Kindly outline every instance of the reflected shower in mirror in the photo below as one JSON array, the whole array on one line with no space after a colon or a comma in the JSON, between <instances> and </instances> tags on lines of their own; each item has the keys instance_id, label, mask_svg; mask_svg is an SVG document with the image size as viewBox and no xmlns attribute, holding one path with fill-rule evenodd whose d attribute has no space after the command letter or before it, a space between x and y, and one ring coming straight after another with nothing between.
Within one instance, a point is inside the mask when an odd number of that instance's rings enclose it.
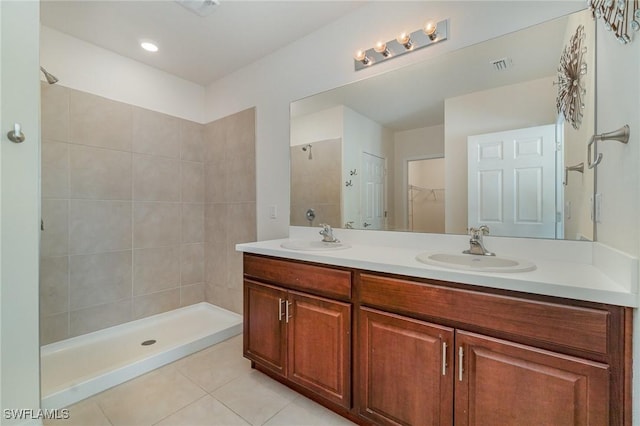
<instances>
[{"instance_id":1,"label":"reflected shower in mirror","mask_svg":"<svg viewBox=\"0 0 640 426\"><path fill-rule=\"evenodd\" d=\"M586 162L586 143L594 132L595 90L595 25L588 9L468 47L296 101L291 104L291 225L306 226L327 223L336 228L343 228L465 234L470 226L489 225L491 235L592 240L594 227L589 214L594 184L594 172L585 168L580 174L577 165ZM563 51L580 25L584 26L583 59L586 64L582 84L583 117L577 130L557 112L558 66ZM312 223L304 213L313 208L317 217Z\"/></svg>"}]
</instances>

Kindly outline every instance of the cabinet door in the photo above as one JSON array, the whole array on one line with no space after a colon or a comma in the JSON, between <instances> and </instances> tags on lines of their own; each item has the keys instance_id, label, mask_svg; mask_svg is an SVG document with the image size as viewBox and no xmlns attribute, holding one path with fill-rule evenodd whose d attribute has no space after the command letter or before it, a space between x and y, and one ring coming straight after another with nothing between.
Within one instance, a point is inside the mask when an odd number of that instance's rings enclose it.
<instances>
[{"instance_id":1,"label":"cabinet door","mask_svg":"<svg viewBox=\"0 0 640 426\"><path fill-rule=\"evenodd\" d=\"M358 391L359 413L377 424L404 425L451 425L453 421L453 381L454 377L453 358L453 329L367 308L360 308L359 319L359 386Z\"/></svg>"},{"instance_id":2,"label":"cabinet door","mask_svg":"<svg viewBox=\"0 0 640 426\"><path fill-rule=\"evenodd\" d=\"M244 356L282 375L286 374L286 348L285 344L286 334L285 312L286 292L278 288L248 280L244 280Z\"/></svg>"},{"instance_id":3,"label":"cabinet door","mask_svg":"<svg viewBox=\"0 0 640 426\"><path fill-rule=\"evenodd\" d=\"M289 306L288 311L288 377L291 381L301 385L344 407L351 407L350 393L351 323L351 305L301 293L290 291L288 295Z\"/></svg>"},{"instance_id":4,"label":"cabinet door","mask_svg":"<svg viewBox=\"0 0 640 426\"><path fill-rule=\"evenodd\" d=\"M462 331L456 331L456 347L463 352L458 358L456 375L455 408L456 425L511 425L515 426L564 425L607 425L609 416L609 370L607 365Z\"/></svg>"}]
</instances>

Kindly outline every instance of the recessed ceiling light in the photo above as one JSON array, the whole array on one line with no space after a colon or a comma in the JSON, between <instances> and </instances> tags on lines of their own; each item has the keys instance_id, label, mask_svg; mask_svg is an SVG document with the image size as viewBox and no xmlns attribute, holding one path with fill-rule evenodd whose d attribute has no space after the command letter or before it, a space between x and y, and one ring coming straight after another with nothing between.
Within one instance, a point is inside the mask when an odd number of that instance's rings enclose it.
<instances>
[{"instance_id":1,"label":"recessed ceiling light","mask_svg":"<svg viewBox=\"0 0 640 426\"><path fill-rule=\"evenodd\" d=\"M147 41L143 42L141 42L140 45L144 50L151 52L156 52L159 50L157 45L151 42Z\"/></svg>"}]
</instances>

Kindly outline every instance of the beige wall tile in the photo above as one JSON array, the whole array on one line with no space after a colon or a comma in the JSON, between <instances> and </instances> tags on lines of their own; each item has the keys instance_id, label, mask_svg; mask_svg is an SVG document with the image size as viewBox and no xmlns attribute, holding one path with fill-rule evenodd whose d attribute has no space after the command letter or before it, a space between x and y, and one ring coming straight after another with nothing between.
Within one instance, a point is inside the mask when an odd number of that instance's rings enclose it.
<instances>
[{"instance_id":1,"label":"beige wall tile","mask_svg":"<svg viewBox=\"0 0 640 426\"><path fill-rule=\"evenodd\" d=\"M44 345L65 339L70 337L69 328L69 313L67 312L51 315L40 315L40 345Z\"/></svg>"},{"instance_id":2,"label":"beige wall tile","mask_svg":"<svg viewBox=\"0 0 640 426\"><path fill-rule=\"evenodd\" d=\"M205 145L205 126L201 124L185 120L181 120L180 125L181 153L181 159L185 160L201 162L205 162L205 155L204 151Z\"/></svg>"},{"instance_id":3,"label":"beige wall tile","mask_svg":"<svg viewBox=\"0 0 640 426\"><path fill-rule=\"evenodd\" d=\"M210 286L217 287L226 288L227 286L226 282L228 274L227 251L224 247L226 242L221 243L223 244L218 245L210 243L205 243L205 281L207 285L206 292L207 301L214 304L217 304L210 291Z\"/></svg>"},{"instance_id":4,"label":"beige wall tile","mask_svg":"<svg viewBox=\"0 0 640 426\"><path fill-rule=\"evenodd\" d=\"M181 185L180 172L181 164L180 160L146 155L134 154L133 160L134 164L134 200L139 201L180 201L180 195Z\"/></svg>"},{"instance_id":5,"label":"beige wall tile","mask_svg":"<svg viewBox=\"0 0 640 426\"><path fill-rule=\"evenodd\" d=\"M73 143L88 145L127 151L131 151L133 126L132 113L132 106L75 90L70 90L70 132L69 141Z\"/></svg>"},{"instance_id":6,"label":"beige wall tile","mask_svg":"<svg viewBox=\"0 0 640 426\"><path fill-rule=\"evenodd\" d=\"M205 233L204 230L204 215L205 205L201 203L199 204L188 204L182 203L182 243L193 243L204 242Z\"/></svg>"},{"instance_id":7,"label":"beige wall tile","mask_svg":"<svg viewBox=\"0 0 640 426\"><path fill-rule=\"evenodd\" d=\"M204 163L199 163L186 161L182 161L182 202L191 202L200 203L204 202Z\"/></svg>"},{"instance_id":8,"label":"beige wall tile","mask_svg":"<svg viewBox=\"0 0 640 426\"><path fill-rule=\"evenodd\" d=\"M232 115L224 118L227 120L226 131L227 149L226 159L242 157L248 157L255 158L255 108L250 108Z\"/></svg>"},{"instance_id":9,"label":"beige wall tile","mask_svg":"<svg viewBox=\"0 0 640 426\"><path fill-rule=\"evenodd\" d=\"M69 280L68 259L67 255L62 257L48 257L40 259L40 316L46 316L69 311Z\"/></svg>"},{"instance_id":10,"label":"beige wall tile","mask_svg":"<svg viewBox=\"0 0 640 426\"><path fill-rule=\"evenodd\" d=\"M256 173L255 158L250 156L241 156L227 159L227 169L224 189L225 201L234 202L240 202L255 201L256 197Z\"/></svg>"},{"instance_id":11,"label":"beige wall tile","mask_svg":"<svg viewBox=\"0 0 640 426\"><path fill-rule=\"evenodd\" d=\"M132 230L131 226L132 208L132 203L123 201L70 200L70 226L69 230L70 248L70 254L78 254L97 253L107 251L132 249Z\"/></svg>"},{"instance_id":12,"label":"beige wall tile","mask_svg":"<svg viewBox=\"0 0 640 426\"><path fill-rule=\"evenodd\" d=\"M42 140L41 165L41 188L42 198L69 198L69 145L65 143L56 142L49 140Z\"/></svg>"},{"instance_id":13,"label":"beige wall tile","mask_svg":"<svg viewBox=\"0 0 640 426\"><path fill-rule=\"evenodd\" d=\"M227 201L227 195L225 192L227 185L226 183L228 175L228 163L223 159L205 163L205 202L210 203L219 203Z\"/></svg>"},{"instance_id":14,"label":"beige wall tile","mask_svg":"<svg viewBox=\"0 0 640 426\"><path fill-rule=\"evenodd\" d=\"M228 247L235 251L235 245L239 243L252 242L256 241L256 205L254 201L247 203L238 203L228 204L226 221L228 229Z\"/></svg>"},{"instance_id":15,"label":"beige wall tile","mask_svg":"<svg viewBox=\"0 0 640 426\"><path fill-rule=\"evenodd\" d=\"M155 247L180 244L181 236L181 203L134 202L134 248L140 248Z\"/></svg>"},{"instance_id":16,"label":"beige wall tile","mask_svg":"<svg viewBox=\"0 0 640 426\"><path fill-rule=\"evenodd\" d=\"M180 159L181 148L180 129L181 120L165 114L136 107L133 107L133 152L151 154Z\"/></svg>"},{"instance_id":17,"label":"beige wall tile","mask_svg":"<svg viewBox=\"0 0 640 426\"><path fill-rule=\"evenodd\" d=\"M224 161L226 148L226 129L227 121L223 118L210 123L205 126L205 162L218 161Z\"/></svg>"},{"instance_id":18,"label":"beige wall tile","mask_svg":"<svg viewBox=\"0 0 640 426\"><path fill-rule=\"evenodd\" d=\"M63 86L57 85L50 85L43 82L41 85L41 130L42 138L52 140L66 142L69 140L69 89Z\"/></svg>"},{"instance_id":19,"label":"beige wall tile","mask_svg":"<svg viewBox=\"0 0 640 426\"><path fill-rule=\"evenodd\" d=\"M209 243L221 244L220 248L225 246L227 238L228 228L227 217L228 205L223 203L207 203L205 206L205 241Z\"/></svg>"},{"instance_id":20,"label":"beige wall tile","mask_svg":"<svg viewBox=\"0 0 640 426\"><path fill-rule=\"evenodd\" d=\"M187 306L205 301L205 287L204 283L200 283L196 284L189 285L180 287L180 306Z\"/></svg>"},{"instance_id":21,"label":"beige wall tile","mask_svg":"<svg viewBox=\"0 0 640 426\"><path fill-rule=\"evenodd\" d=\"M42 218L44 225L44 229L41 233L40 248L40 255L44 257L61 256L67 255L69 251L69 236L68 232L69 204L68 200L50 200L44 199L41 204Z\"/></svg>"},{"instance_id":22,"label":"beige wall tile","mask_svg":"<svg viewBox=\"0 0 640 426\"><path fill-rule=\"evenodd\" d=\"M131 153L120 151L76 145L70 145L70 192L72 198L111 200L132 200L132 158Z\"/></svg>"},{"instance_id":23,"label":"beige wall tile","mask_svg":"<svg viewBox=\"0 0 640 426\"><path fill-rule=\"evenodd\" d=\"M182 256L181 279L181 285L185 285L204 282L204 252L205 248L204 244L186 244L182 246Z\"/></svg>"},{"instance_id":24,"label":"beige wall tile","mask_svg":"<svg viewBox=\"0 0 640 426\"><path fill-rule=\"evenodd\" d=\"M132 291L132 251L113 252L87 255L70 256L69 261L70 283L70 307L72 311L92 306L104 304L131 297Z\"/></svg>"},{"instance_id":25,"label":"beige wall tile","mask_svg":"<svg viewBox=\"0 0 640 426\"><path fill-rule=\"evenodd\" d=\"M180 289L175 289L134 297L133 301L134 319L144 318L145 317L175 309L180 307Z\"/></svg>"},{"instance_id":26,"label":"beige wall tile","mask_svg":"<svg viewBox=\"0 0 640 426\"><path fill-rule=\"evenodd\" d=\"M179 245L165 247L134 250L134 277L133 292L134 296L152 293L180 286L180 247Z\"/></svg>"},{"instance_id":27,"label":"beige wall tile","mask_svg":"<svg viewBox=\"0 0 640 426\"><path fill-rule=\"evenodd\" d=\"M131 299L126 299L115 302L70 312L70 336L77 336L101 329L127 322L132 320L131 309Z\"/></svg>"}]
</instances>

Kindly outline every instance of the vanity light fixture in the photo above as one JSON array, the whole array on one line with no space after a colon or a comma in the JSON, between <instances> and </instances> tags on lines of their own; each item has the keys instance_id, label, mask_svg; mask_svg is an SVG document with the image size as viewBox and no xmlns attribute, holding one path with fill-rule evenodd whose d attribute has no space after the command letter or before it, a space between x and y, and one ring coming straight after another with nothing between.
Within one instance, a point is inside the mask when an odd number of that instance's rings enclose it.
<instances>
[{"instance_id":1,"label":"vanity light fixture","mask_svg":"<svg viewBox=\"0 0 640 426\"><path fill-rule=\"evenodd\" d=\"M359 50L354 57L354 67L356 71L413 51L420 49L445 40L448 38L448 20L445 19L438 22L428 21L423 28L417 30L410 33L406 32L401 33L396 39L385 42L381 41L377 42L374 47L366 50Z\"/></svg>"}]
</instances>

